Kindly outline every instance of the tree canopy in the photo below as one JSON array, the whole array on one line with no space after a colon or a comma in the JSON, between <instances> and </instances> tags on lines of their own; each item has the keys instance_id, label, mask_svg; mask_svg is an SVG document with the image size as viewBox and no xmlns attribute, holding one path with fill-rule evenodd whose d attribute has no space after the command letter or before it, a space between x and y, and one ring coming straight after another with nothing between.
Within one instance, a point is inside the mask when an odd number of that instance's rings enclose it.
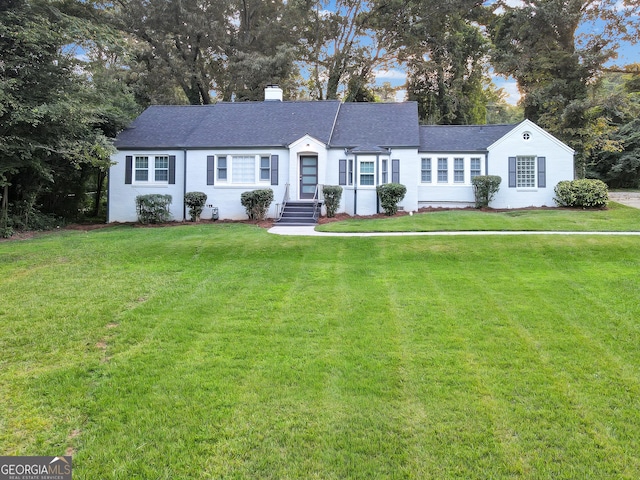
<instances>
[{"instance_id":1,"label":"tree canopy","mask_svg":"<svg viewBox=\"0 0 640 480\"><path fill-rule=\"evenodd\" d=\"M640 2L631 0L524 0L520 2L467 0L207 0L115 0L4 0L0 5L0 227L4 232L41 221L50 214L71 218L99 213L104 181L112 148L109 141L142 109L151 104L208 104L216 101L261 101L266 84L280 84L287 99L341 99L345 101L393 101L399 88L417 103L422 123L465 124L512 122L528 117L577 150L578 175L596 176L615 186L637 186L640 180L638 127L640 70L637 66L611 68L619 43L639 41ZM509 105L490 77L496 74L515 79L522 97L519 106ZM406 85L376 84L377 72L401 68L406 74ZM89 202L87 191L95 193Z\"/></svg>"}]
</instances>

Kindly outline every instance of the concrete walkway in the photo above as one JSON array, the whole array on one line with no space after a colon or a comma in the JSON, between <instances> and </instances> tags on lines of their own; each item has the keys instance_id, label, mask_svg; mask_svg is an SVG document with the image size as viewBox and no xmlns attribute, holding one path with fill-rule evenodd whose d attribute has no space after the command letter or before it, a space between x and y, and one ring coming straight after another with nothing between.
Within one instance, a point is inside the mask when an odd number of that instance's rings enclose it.
<instances>
[{"instance_id":1,"label":"concrete walkway","mask_svg":"<svg viewBox=\"0 0 640 480\"><path fill-rule=\"evenodd\" d=\"M608 235L623 235L640 236L640 232L594 232L540 231L450 231L428 232L379 232L357 233L344 233L322 232L316 231L314 226L302 226L296 227L274 226L268 230L269 233L288 236L315 236L338 237L361 237L384 236L457 236L492 235ZM610 200L632 207L640 208L640 192L609 192Z\"/></svg>"},{"instance_id":2,"label":"concrete walkway","mask_svg":"<svg viewBox=\"0 0 640 480\"><path fill-rule=\"evenodd\" d=\"M393 236L467 236L490 235L510 236L517 235L607 235L612 236L616 235L621 236L629 235L634 236L640 236L640 232L586 232L580 231L576 232L568 231L446 231L424 232L377 232L355 233L344 233L322 232L316 231L314 226L289 227L279 226L275 226L268 230L269 233L287 236L313 236L336 237L370 237Z\"/></svg>"},{"instance_id":3,"label":"concrete walkway","mask_svg":"<svg viewBox=\"0 0 640 480\"><path fill-rule=\"evenodd\" d=\"M612 201L636 208L640 208L640 192L609 192L609 199Z\"/></svg>"}]
</instances>

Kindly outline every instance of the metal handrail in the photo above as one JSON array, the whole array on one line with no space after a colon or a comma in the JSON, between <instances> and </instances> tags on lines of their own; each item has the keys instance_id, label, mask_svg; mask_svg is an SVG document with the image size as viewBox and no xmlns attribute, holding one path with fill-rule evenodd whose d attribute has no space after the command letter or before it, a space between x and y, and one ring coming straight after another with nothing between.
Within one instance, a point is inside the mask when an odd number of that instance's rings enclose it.
<instances>
[{"instance_id":1,"label":"metal handrail","mask_svg":"<svg viewBox=\"0 0 640 480\"><path fill-rule=\"evenodd\" d=\"M314 204L313 217L315 221L317 221L319 217L322 203L323 203L324 198L320 199L322 195L322 188L321 190L322 185L318 184L316 186L313 199Z\"/></svg>"},{"instance_id":2,"label":"metal handrail","mask_svg":"<svg viewBox=\"0 0 640 480\"><path fill-rule=\"evenodd\" d=\"M280 206L279 210L277 213L277 219L275 220L280 220L282 217L286 205L289 200L289 189L290 185L288 182L285 187L285 191L282 203Z\"/></svg>"}]
</instances>

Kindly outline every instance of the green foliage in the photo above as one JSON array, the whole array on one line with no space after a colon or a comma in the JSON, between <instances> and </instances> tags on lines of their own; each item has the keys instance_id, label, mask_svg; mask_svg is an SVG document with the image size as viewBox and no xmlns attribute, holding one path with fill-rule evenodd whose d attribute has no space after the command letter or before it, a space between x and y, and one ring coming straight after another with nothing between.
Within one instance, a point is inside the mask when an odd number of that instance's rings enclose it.
<instances>
[{"instance_id":1,"label":"green foliage","mask_svg":"<svg viewBox=\"0 0 640 480\"><path fill-rule=\"evenodd\" d=\"M343 190L341 186L323 185L323 191L324 201L327 212L327 217L331 218L335 216L335 214L339 207Z\"/></svg>"},{"instance_id":2,"label":"green foliage","mask_svg":"<svg viewBox=\"0 0 640 480\"><path fill-rule=\"evenodd\" d=\"M269 207L273 200L274 196L272 189L259 189L241 193L241 204L244 206L249 219L254 220L263 220L266 216Z\"/></svg>"},{"instance_id":3,"label":"green foliage","mask_svg":"<svg viewBox=\"0 0 640 480\"><path fill-rule=\"evenodd\" d=\"M407 191L406 186L398 183L390 183L377 186L376 188L377 194L380 200L380 203L386 214L390 216L396 214L398 210L398 204L404 197Z\"/></svg>"},{"instance_id":4,"label":"green foliage","mask_svg":"<svg viewBox=\"0 0 640 480\"><path fill-rule=\"evenodd\" d=\"M192 222L196 222L200 219L207 197L206 193L200 192L186 192L184 200L186 205L189 209L189 214Z\"/></svg>"},{"instance_id":5,"label":"green foliage","mask_svg":"<svg viewBox=\"0 0 640 480\"><path fill-rule=\"evenodd\" d=\"M163 223L171 220L171 215L169 211L169 206L172 201L172 195L152 194L147 195L140 195L136 197L136 206L139 222L145 224Z\"/></svg>"},{"instance_id":6,"label":"green foliage","mask_svg":"<svg viewBox=\"0 0 640 480\"><path fill-rule=\"evenodd\" d=\"M475 200L475 204L476 208L488 207L498 191L502 180L500 176L487 175L485 176L477 176L472 179L472 182Z\"/></svg>"},{"instance_id":7,"label":"green foliage","mask_svg":"<svg viewBox=\"0 0 640 480\"><path fill-rule=\"evenodd\" d=\"M102 30L94 16L98 10L93 2L74 0L55 2L44 0L13 0L0 3L0 51L1 55L0 84L0 181L4 197L0 214L0 227L7 227L11 215L23 216L20 212L9 213L10 204L15 208L26 201L39 211L75 219L86 211L86 194L95 175L104 174L110 163L110 156L114 149L107 136L116 133L108 129L116 109L110 110L108 106L113 95L93 81L89 64L77 58L77 52L69 46L95 44L101 39ZM125 122L118 122L120 129Z\"/></svg>"},{"instance_id":8,"label":"green foliage","mask_svg":"<svg viewBox=\"0 0 640 480\"><path fill-rule=\"evenodd\" d=\"M556 196L554 199L557 204L563 207L586 208L602 208L606 207L608 199L608 189L605 183L600 180L586 179L580 179L571 181L562 181L557 184L554 190Z\"/></svg>"}]
</instances>

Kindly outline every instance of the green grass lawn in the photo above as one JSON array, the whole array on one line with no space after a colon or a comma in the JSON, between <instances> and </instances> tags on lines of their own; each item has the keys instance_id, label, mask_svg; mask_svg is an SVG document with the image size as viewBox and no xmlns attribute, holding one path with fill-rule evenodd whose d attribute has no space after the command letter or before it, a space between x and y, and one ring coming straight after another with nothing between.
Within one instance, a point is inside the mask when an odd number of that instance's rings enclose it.
<instances>
[{"instance_id":1,"label":"green grass lawn","mask_svg":"<svg viewBox=\"0 0 640 480\"><path fill-rule=\"evenodd\" d=\"M485 212L474 209L439 211L379 219L356 218L317 226L318 231L335 232L390 232L394 231L415 232L440 231L640 231L640 209L625 206L611 201L608 208L604 210L576 210L572 209L528 210L516 210L497 212Z\"/></svg>"},{"instance_id":2,"label":"green grass lawn","mask_svg":"<svg viewBox=\"0 0 640 480\"><path fill-rule=\"evenodd\" d=\"M346 478L597 479L640 478L640 240L632 236L412 237L280 237L247 225L212 224L163 228L112 227L88 232L66 231L0 245L0 455L74 455L74 479Z\"/></svg>"}]
</instances>

